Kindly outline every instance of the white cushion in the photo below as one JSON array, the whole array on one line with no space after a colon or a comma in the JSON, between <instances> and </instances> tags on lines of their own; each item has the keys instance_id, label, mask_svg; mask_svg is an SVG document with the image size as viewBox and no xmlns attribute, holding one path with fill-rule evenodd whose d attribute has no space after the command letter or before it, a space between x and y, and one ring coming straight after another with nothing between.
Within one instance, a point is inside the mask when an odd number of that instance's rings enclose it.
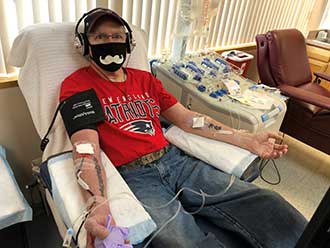
<instances>
[{"instance_id":1,"label":"white cushion","mask_svg":"<svg viewBox=\"0 0 330 248\"><path fill-rule=\"evenodd\" d=\"M106 155L102 151L101 155L102 163L105 169L107 181L107 197L110 201L110 206L111 212L118 226L128 227L129 231L128 238L132 244L137 244L142 241L156 229L156 225L141 205L136 199L132 192ZM76 234L81 222L75 220L82 215L85 206L83 197L81 192L81 188L78 184L75 175L72 157L72 153L64 153L64 154L53 157L48 161L48 168L51 180L52 188L52 193L55 204L61 215L67 227L73 227ZM79 240L79 247L84 248L86 245L86 232L83 227Z\"/></svg>"},{"instance_id":2,"label":"white cushion","mask_svg":"<svg viewBox=\"0 0 330 248\"><path fill-rule=\"evenodd\" d=\"M215 167L220 170L229 174L232 174L240 178L248 167L258 156L254 154L245 149L226 143L185 132L185 131L175 126L171 126L170 128L166 130L165 135L166 139L173 144L190 155L195 157Z\"/></svg>"}]
</instances>

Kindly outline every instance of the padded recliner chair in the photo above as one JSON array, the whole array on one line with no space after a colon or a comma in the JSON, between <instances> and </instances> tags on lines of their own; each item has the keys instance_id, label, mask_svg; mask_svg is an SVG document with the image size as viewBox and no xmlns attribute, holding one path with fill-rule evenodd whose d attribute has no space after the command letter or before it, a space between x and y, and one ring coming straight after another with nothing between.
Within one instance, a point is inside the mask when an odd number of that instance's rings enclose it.
<instances>
[{"instance_id":1,"label":"padded recliner chair","mask_svg":"<svg viewBox=\"0 0 330 248\"><path fill-rule=\"evenodd\" d=\"M267 85L279 88L282 93L290 97L288 104L287 112L281 127L281 131L307 144L330 155L330 92L326 89L318 84L320 78L330 81L330 76L322 73L313 73L317 77L312 83L312 76L307 55L306 48L305 39L301 32L295 29L289 29L285 30L278 30L270 31L265 34L256 35L257 51L257 65L261 82Z\"/></svg>"},{"instance_id":2,"label":"padded recliner chair","mask_svg":"<svg viewBox=\"0 0 330 248\"><path fill-rule=\"evenodd\" d=\"M60 86L63 79L79 68L88 65L88 61L83 58L73 47L73 43L75 23L49 23L47 24L38 24L27 27L20 32L13 45L10 57L10 64L21 67L18 84L25 98L31 114L35 126L40 137L43 137L47 131L56 110ZM43 161L42 165L34 171L38 179L42 184L45 189L47 201L50 207L61 236L64 238L67 230L72 222L76 219L72 211L73 207L63 210L67 206L73 202L77 202L75 196L65 198L63 201L60 201L58 192L58 186L51 173L50 168L55 166L48 164L48 158L53 158L73 149L64 128L63 122L59 115L54 123L54 127L48 137L50 142L43 153ZM214 224L202 218L196 217L196 222L203 232L208 233L213 233L218 239L222 241L225 247L238 248L242 247L247 248L252 247L241 236L228 230L216 228ZM147 35L139 28L132 25L136 46L129 59L128 66L137 69L148 70L147 47ZM254 171L257 161L254 161L242 178L246 181L252 181L259 174ZM70 192L70 190L74 185L63 179L68 185L66 189ZM64 174L57 174L56 177L60 177L64 178ZM58 157L54 160L56 160L65 165ZM55 202L62 202L62 205ZM76 228L80 225L75 225Z\"/></svg>"}]
</instances>

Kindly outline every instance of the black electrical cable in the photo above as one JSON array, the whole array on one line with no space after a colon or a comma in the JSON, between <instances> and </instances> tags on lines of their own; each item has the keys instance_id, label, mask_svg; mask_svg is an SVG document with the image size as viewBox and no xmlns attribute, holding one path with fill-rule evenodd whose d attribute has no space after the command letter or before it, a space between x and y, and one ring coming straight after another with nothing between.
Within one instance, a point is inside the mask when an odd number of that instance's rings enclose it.
<instances>
[{"instance_id":1,"label":"black electrical cable","mask_svg":"<svg viewBox=\"0 0 330 248\"><path fill-rule=\"evenodd\" d=\"M81 231L82 226L83 226L87 219L89 215L89 213L87 213L84 218L84 219L81 223L79 227L77 232L76 236L75 240L76 239L77 244L78 246L79 236L79 235Z\"/></svg>"},{"instance_id":2,"label":"black electrical cable","mask_svg":"<svg viewBox=\"0 0 330 248\"><path fill-rule=\"evenodd\" d=\"M272 185L276 185L280 184L281 180L281 176L277 166L274 160L272 159L270 160L262 160L259 166L260 176L261 179L267 183ZM266 179L265 178L263 175L263 171L266 166L269 162L270 161L272 161L274 167L277 175L278 179L276 182L272 182Z\"/></svg>"},{"instance_id":3,"label":"black electrical cable","mask_svg":"<svg viewBox=\"0 0 330 248\"><path fill-rule=\"evenodd\" d=\"M77 248L79 248L79 244L78 243L79 239L79 235L81 231L82 227L86 221L90 213L88 211L84 217L84 218L81 223L79 227L75 238L73 236L72 239Z\"/></svg>"},{"instance_id":4,"label":"black electrical cable","mask_svg":"<svg viewBox=\"0 0 330 248\"><path fill-rule=\"evenodd\" d=\"M54 114L53 118L49 127L45 135L41 141L40 148L42 152L44 151L46 147L49 142L49 139L47 137L49 134L53 126L55 121L58 114L58 113L64 105L65 101L64 101L60 103L57 108Z\"/></svg>"},{"instance_id":5,"label":"black electrical cable","mask_svg":"<svg viewBox=\"0 0 330 248\"><path fill-rule=\"evenodd\" d=\"M259 165L260 178L267 183L272 185L276 185L280 184L281 180L281 176L278 168L274 159L269 159L267 160L261 160L260 164ZM265 167L266 167L270 160L271 161L272 161L273 166L275 169L278 179L276 182L272 182L266 179L265 178L263 175L263 171ZM279 142L280 146L283 142L284 136L285 135L283 132L282 137L282 139L280 143Z\"/></svg>"}]
</instances>

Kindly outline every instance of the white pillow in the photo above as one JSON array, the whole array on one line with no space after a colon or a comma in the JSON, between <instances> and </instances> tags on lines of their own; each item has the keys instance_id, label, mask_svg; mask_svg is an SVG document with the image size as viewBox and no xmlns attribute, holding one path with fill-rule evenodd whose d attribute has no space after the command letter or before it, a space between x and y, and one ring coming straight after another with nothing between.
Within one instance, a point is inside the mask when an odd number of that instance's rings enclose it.
<instances>
[{"instance_id":1,"label":"white pillow","mask_svg":"<svg viewBox=\"0 0 330 248\"><path fill-rule=\"evenodd\" d=\"M179 128L175 126L172 126L166 130L165 135L166 139L171 143L189 154L229 174L232 174L240 178L248 167L258 156L246 150L236 146L230 144L199 136L194 134L188 133Z\"/></svg>"},{"instance_id":2,"label":"white pillow","mask_svg":"<svg viewBox=\"0 0 330 248\"><path fill-rule=\"evenodd\" d=\"M139 203L129 188L116 169L104 153L102 151L101 155L102 163L105 169L107 181L107 191L111 212L118 226L129 227L129 234L128 238L132 244L137 244L141 242L156 229L156 225L149 215ZM48 168L51 180L53 198L57 209L58 209L64 222L68 228L72 226L74 221L83 213L85 205L80 186L78 184L75 175L71 153L66 153L52 158L48 162ZM83 227L79 237L79 247L86 247L86 231ZM73 227L76 233L81 221L77 221Z\"/></svg>"}]
</instances>

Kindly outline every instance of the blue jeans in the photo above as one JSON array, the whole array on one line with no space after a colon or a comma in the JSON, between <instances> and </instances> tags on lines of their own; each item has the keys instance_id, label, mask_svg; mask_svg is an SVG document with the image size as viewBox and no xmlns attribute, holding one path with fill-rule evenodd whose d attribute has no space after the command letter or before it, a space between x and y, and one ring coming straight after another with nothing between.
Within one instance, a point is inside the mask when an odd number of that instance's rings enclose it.
<instances>
[{"instance_id":1,"label":"blue jeans","mask_svg":"<svg viewBox=\"0 0 330 248\"><path fill-rule=\"evenodd\" d=\"M166 226L155 238L152 242L152 247L181 248L193 248L242 247L293 248L305 228L306 220L300 213L278 194L272 191L259 188L252 184L236 179L233 185L225 194L214 197L207 197L205 205L196 215L217 228L241 240L245 245L235 245L224 241L221 236L210 233L205 233L196 222L194 216L186 213L181 209L177 217ZM225 189L230 181L230 175L224 173L207 164L188 155L172 145L169 152L164 155L160 160L137 169L129 171L125 169L121 171L122 176L140 201L149 206L157 207L170 201L181 188L187 187L199 192L201 190L208 194L217 194ZM159 228L177 212L180 202L185 210L190 212L198 210L202 203L202 198L194 193L183 191L178 198L165 208L159 209L146 209L156 223Z\"/></svg>"}]
</instances>

